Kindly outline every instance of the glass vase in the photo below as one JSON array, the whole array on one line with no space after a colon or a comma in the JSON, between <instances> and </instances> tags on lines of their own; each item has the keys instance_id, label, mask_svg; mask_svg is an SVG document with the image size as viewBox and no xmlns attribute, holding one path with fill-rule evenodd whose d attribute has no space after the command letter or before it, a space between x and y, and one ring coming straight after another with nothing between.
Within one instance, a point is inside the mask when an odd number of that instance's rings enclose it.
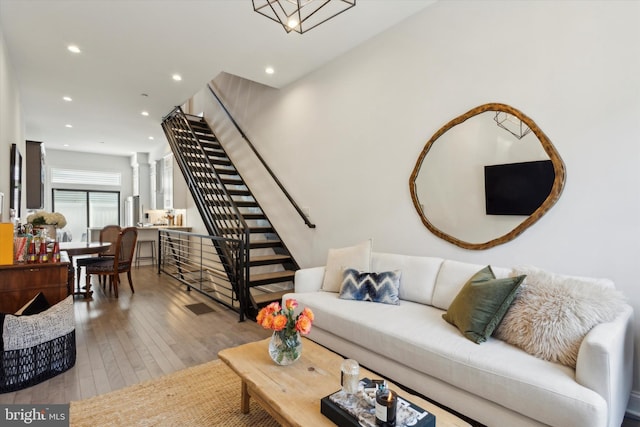
<instances>
[{"instance_id":1,"label":"glass vase","mask_svg":"<svg viewBox=\"0 0 640 427\"><path fill-rule=\"evenodd\" d=\"M281 331L274 331L269 344L269 355L274 362L280 365L290 365L300 358L302 350L302 343L299 332L296 331L287 333L285 329Z\"/></svg>"}]
</instances>

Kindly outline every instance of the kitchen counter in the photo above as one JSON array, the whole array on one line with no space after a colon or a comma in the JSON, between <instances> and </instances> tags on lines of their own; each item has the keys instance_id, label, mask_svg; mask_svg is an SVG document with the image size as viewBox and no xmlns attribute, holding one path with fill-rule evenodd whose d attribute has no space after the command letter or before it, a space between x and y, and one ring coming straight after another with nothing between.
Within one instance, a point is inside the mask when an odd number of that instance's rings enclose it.
<instances>
[{"instance_id":1,"label":"kitchen counter","mask_svg":"<svg viewBox=\"0 0 640 427\"><path fill-rule=\"evenodd\" d=\"M152 230L156 231L164 229L176 230L181 231L191 231L191 227L185 226L172 226L155 225L151 226L144 226L140 227L140 226L136 227L139 232L141 231L143 232L147 230ZM89 241L99 241L99 234L103 227L91 227L88 228L90 239L89 237Z\"/></svg>"}]
</instances>

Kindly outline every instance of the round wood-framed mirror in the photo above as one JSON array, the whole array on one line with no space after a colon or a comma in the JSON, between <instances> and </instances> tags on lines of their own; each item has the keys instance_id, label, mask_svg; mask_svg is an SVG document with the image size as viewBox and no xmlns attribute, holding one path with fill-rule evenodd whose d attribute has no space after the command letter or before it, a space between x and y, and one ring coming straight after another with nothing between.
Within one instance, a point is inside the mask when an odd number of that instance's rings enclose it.
<instances>
[{"instance_id":1,"label":"round wood-framed mirror","mask_svg":"<svg viewBox=\"0 0 640 427\"><path fill-rule=\"evenodd\" d=\"M490 248L514 239L542 217L559 199L565 183L565 166L554 146L534 121L518 110L506 104L488 103L475 108L450 121L435 133L422 150L411 175L409 183L412 200L424 224L433 234L462 248L477 250Z\"/></svg>"}]
</instances>

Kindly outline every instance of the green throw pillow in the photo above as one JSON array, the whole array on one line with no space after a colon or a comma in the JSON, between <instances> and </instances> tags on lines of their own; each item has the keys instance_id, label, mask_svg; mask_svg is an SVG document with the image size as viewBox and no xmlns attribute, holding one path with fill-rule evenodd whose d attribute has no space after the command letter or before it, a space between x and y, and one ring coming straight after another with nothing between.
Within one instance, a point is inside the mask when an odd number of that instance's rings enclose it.
<instances>
[{"instance_id":1,"label":"green throw pillow","mask_svg":"<svg viewBox=\"0 0 640 427\"><path fill-rule=\"evenodd\" d=\"M521 276L510 278L496 279L491 267L487 266L470 278L457 295L442 318L455 326L469 339L478 344L486 341L503 318L516 295L516 291L526 276Z\"/></svg>"}]
</instances>

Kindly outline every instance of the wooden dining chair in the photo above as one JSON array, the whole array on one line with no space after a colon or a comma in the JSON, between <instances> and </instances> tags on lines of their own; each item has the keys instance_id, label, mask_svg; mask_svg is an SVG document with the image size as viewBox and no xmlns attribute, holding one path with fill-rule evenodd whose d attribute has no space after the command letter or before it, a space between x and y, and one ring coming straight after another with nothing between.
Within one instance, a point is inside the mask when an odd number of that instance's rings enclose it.
<instances>
[{"instance_id":1,"label":"wooden dining chair","mask_svg":"<svg viewBox=\"0 0 640 427\"><path fill-rule=\"evenodd\" d=\"M121 230L115 244L115 252L113 257L86 265L86 285L89 290L91 285L91 275L96 275L99 277L108 277L110 290L113 289L115 297L118 297L119 274L126 273L132 293L135 293L131 276L131 267L137 239L137 227L128 227ZM103 289L105 285L103 282Z\"/></svg>"},{"instance_id":2,"label":"wooden dining chair","mask_svg":"<svg viewBox=\"0 0 640 427\"><path fill-rule=\"evenodd\" d=\"M117 239L122 227L118 225L107 225L100 230L99 239L100 243L110 243L111 245L107 250L99 254L98 257L88 257L76 259L76 283L80 284L81 268L96 262L103 261L105 257L111 257L115 256L115 251Z\"/></svg>"}]
</instances>

